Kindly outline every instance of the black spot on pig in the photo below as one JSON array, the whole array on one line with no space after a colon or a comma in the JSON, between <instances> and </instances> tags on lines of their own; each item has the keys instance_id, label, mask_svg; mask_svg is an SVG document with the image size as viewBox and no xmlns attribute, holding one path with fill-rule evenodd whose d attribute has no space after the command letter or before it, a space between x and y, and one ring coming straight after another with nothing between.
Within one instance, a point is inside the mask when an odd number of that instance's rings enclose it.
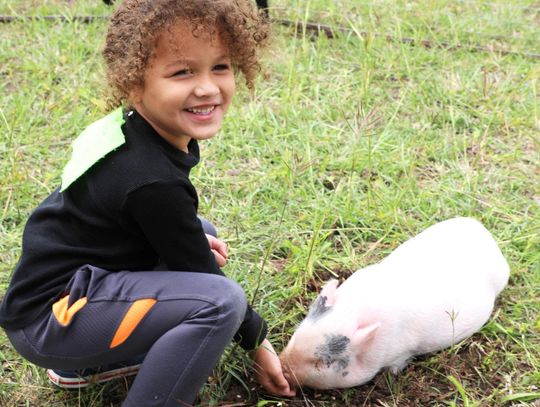
<instances>
[{"instance_id":1,"label":"black spot on pig","mask_svg":"<svg viewBox=\"0 0 540 407\"><path fill-rule=\"evenodd\" d=\"M326 335L327 341L326 339L325 346L331 354L340 354L344 352L347 348L348 344L350 343L350 339L343 335L337 335L334 334L330 335Z\"/></svg>"},{"instance_id":2,"label":"black spot on pig","mask_svg":"<svg viewBox=\"0 0 540 407\"><path fill-rule=\"evenodd\" d=\"M350 339L344 335L332 334L330 335L325 335L325 341L316 348L314 356L323 364L328 368L332 368L336 372L341 372L344 376L349 373L345 371L349 364L349 357L346 351L350 343Z\"/></svg>"},{"instance_id":3,"label":"black spot on pig","mask_svg":"<svg viewBox=\"0 0 540 407\"><path fill-rule=\"evenodd\" d=\"M331 307L327 306L326 305L327 297L325 296L318 296L310 308L310 310L307 316L308 319L315 320L317 319L323 315L328 311L329 311Z\"/></svg>"}]
</instances>

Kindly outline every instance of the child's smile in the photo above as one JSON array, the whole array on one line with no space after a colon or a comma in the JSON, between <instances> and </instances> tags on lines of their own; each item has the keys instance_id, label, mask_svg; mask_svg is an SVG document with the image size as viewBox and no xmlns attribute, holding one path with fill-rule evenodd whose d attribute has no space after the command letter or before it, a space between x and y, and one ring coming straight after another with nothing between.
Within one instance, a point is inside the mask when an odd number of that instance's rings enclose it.
<instances>
[{"instance_id":1,"label":"child's smile","mask_svg":"<svg viewBox=\"0 0 540 407\"><path fill-rule=\"evenodd\" d=\"M205 34L198 37L193 37L191 25L180 22L170 29L166 29L158 41L153 59L144 76L144 85L132 93L132 101L135 108L155 129L158 133L170 143L181 150L186 151L189 140L193 138L198 140L211 138L219 131L224 116L231 102L235 89L235 78L228 51L218 35L211 37Z\"/></svg>"}]
</instances>

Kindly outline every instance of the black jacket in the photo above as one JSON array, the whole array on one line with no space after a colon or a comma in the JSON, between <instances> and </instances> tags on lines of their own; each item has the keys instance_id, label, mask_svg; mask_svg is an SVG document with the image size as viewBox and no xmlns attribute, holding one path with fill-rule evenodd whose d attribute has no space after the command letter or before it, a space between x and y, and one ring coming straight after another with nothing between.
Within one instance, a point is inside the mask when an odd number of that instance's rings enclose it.
<instances>
[{"instance_id":1,"label":"black jacket","mask_svg":"<svg viewBox=\"0 0 540 407\"><path fill-rule=\"evenodd\" d=\"M164 263L169 270L223 274L217 265L197 215L198 200L196 191L189 179L190 170L199 162L199 150L196 140L189 141L189 153L181 152L167 142L135 111L130 111L122 128L126 142L103 158L63 192L57 189L32 213L26 225L23 236L22 254L0 308L0 325L8 329L23 328L49 309L52 303L59 298L75 271L83 265L88 264L112 271L128 270L133 271L151 270L159 263ZM249 307L236 338L245 349L253 349L266 336L266 325L260 316Z\"/></svg>"}]
</instances>

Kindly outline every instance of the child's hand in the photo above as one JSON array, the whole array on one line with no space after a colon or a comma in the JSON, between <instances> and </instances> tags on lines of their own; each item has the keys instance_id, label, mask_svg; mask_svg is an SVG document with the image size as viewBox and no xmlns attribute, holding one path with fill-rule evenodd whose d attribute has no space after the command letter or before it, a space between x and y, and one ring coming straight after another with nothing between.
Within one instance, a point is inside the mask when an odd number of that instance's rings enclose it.
<instances>
[{"instance_id":1,"label":"child's hand","mask_svg":"<svg viewBox=\"0 0 540 407\"><path fill-rule=\"evenodd\" d=\"M228 253L227 247L226 243L222 241L211 235L206 234L210 247L210 248L213 253L215 257L216 262L219 267L223 267L227 263Z\"/></svg>"},{"instance_id":2,"label":"child's hand","mask_svg":"<svg viewBox=\"0 0 540 407\"><path fill-rule=\"evenodd\" d=\"M276 395L287 396L291 397L296 395L295 390L291 388L288 382L285 378L283 374L281 363L277 355L270 342L266 338L259 347L254 352L254 364L256 381L264 387L268 391Z\"/></svg>"}]
</instances>

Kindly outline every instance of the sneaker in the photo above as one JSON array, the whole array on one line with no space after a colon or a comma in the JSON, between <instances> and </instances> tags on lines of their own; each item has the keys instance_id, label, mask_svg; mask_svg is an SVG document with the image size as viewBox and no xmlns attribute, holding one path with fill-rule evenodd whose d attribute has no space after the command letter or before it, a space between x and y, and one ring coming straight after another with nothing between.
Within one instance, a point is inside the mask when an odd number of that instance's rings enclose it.
<instances>
[{"instance_id":1,"label":"sneaker","mask_svg":"<svg viewBox=\"0 0 540 407\"><path fill-rule=\"evenodd\" d=\"M74 389L87 387L91 384L100 383L123 377L134 375L138 373L143 357L132 360L103 366L96 368L88 368L77 370L64 370L48 369L47 374L50 381L59 387L69 389Z\"/></svg>"}]
</instances>

